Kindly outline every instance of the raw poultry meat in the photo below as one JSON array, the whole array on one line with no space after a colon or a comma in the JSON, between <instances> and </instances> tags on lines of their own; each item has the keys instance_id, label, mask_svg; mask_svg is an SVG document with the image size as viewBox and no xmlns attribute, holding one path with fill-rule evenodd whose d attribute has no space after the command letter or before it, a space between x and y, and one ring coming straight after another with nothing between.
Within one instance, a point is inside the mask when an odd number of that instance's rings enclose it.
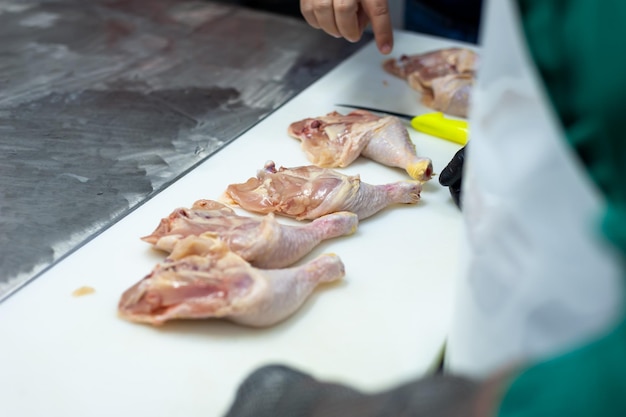
<instances>
[{"instance_id":1,"label":"raw poultry meat","mask_svg":"<svg viewBox=\"0 0 626 417\"><path fill-rule=\"evenodd\" d=\"M473 76L466 74L451 74L432 80L430 91L433 93L424 93L422 100L425 106L435 109L445 110L446 113L459 116L466 117L470 98L474 80Z\"/></svg>"},{"instance_id":2,"label":"raw poultry meat","mask_svg":"<svg viewBox=\"0 0 626 417\"><path fill-rule=\"evenodd\" d=\"M325 215L308 223L299 225L282 225L275 218L272 212L260 218L237 215L233 209L219 202L211 200L199 200L193 204L192 208L177 208L167 218L163 218L153 233L141 239L169 253L180 240L188 236L208 234L219 238L226 243L231 250L256 267L263 268L280 268L293 264L304 256L324 240L354 233L358 225L358 218L356 214L345 211Z\"/></svg>"},{"instance_id":3,"label":"raw poultry meat","mask_svg":"<svg viewBox=\"0 0 626 417\"><path fill-rule=\"evenodd\" d=\"M119 316L131 321L158 325L173 319L224 318L240 324L257 327L270 326L283 320L296 311L319 284L341 279L345 274L344 266L338 255L324 254L300 266L283 269L257 269L231 251L221 240L208 237L188 236L181 241L165 262L156 266L153 271L123 294L118 305Z\"/></svg>"},{"instance_id":4,"label":"raw poultry meat","mask_svg":"<svg viewBox=\"0 0 626 417\"><path fill-rule=\"evenodd\" d=\"M387 72L400 78L405 79L412 88L422 93L422 101L426 106L445 113L463 117L467 117L471 89L473 85L478 62L478 56L474 51L463 48L447 48L414 55L403 55L397 59L389 59L383 62L383 67Z\"/></svg>"},{"instance_id":5,"label":"raw poultry meat","mask_svg":"<svg viewBox=\"0 0 626 417\"><path fill-rule=\"evenodd\" d=\"M450 48L440 49L424 53L411 55L403 55L396 59L393 58L385 60L383 64L384 69L391 74L406 80L415 73L419 76L420 84L414 87L419 90L423 86L428 87L433 79L451 74L474 73L478 63L478 56L474 51L463 48L454 47Z\"/></svg>"},{"instance_id":6,"label":"raw poultry meat","mask_svg":"<svg viewBox=\"0 0 626 417\"><path fill-rule=\"evenodd\" d=\"M433 173L432 163L429 158L418 157L415 146L411 140L406 127L397 117L390 116L380 117L368 111L362 110L357 110L344 115L335 111L320 117L308 118L292 123L288 128L288 135L301 140L303 149L309 159L315 166L331 168L348 166L361 155L385 165L405 169L412 178L422 181L426 181L430 179Z\"/></svg>"},{"instance_id":7,"label":"raw poultry meat","mask_svg":"<svg viewBox=\"0 0 626 417\"><path fill-rule=\"evenodd\" d=\"M403 181L380 185L373 185L362 182L359 176L349 176L328 168L323 168L312 165L289 168L282 167L277 170L274 161L268 161L262 170L258 171L257 176L251 178L245 183L229 185L225 193L225 198L249 211L261 213L268 213L272 212L300 220L307 219L315 219L328 214L340 211L349 211L355 213L361 221L390 205L401 203L416 204L419 200L422 187L419 181Z\"/></svg>"}]
</instances>

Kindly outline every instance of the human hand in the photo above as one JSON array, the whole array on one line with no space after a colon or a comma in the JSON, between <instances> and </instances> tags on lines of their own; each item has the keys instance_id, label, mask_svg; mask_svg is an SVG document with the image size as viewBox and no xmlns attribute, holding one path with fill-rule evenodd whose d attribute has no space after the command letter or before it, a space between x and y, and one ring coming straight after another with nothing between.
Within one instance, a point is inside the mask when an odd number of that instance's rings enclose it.
<instances>
[{"instance_id":1,"label":"human hand","mask_svg":"<svg viewBox=\"0 0 626 417\"><path fill-rule=\"evenodd\" d=\"M335 37L342 37L352 42L358 41L361 37L366 26L371 23L377 46L381 53L388 54L393 50L393 30L389 11L388 0L300 0L301 13L309 25L315 28L320 29Z\"/></svg>"},{"instance_id":2,"label":"human hand","mask_svg":"<svg viewBox=\"0 0 626 417\"><path fill-rule=\"evenodd\" d=\"M456 153L446 167L442 171L439 177L439 183L444 186L448 187L453 200L457 207L461 208L461 197L462 179L464 160L464 155L466 147L463 147Z\"/></svg>"},{"instance_id":3,"label":"human hand","mask_svg":"<svg viewBox=\"0 0 626 417\"><path fill-rule=\"evenodd\" d=\"M394 416L435 417L484 417L492 414L494 396L487 396L482 393L482 384L466 378L448 375L432 375L379 393L367 394L343 385L319 381L308 375L287 367L274 365L263 367L253 373L241 384L226 417L371 417ZM485 410L483 414L475 414L475 410ZM479 404L485 400L489 400L489 404Z\"/></svg>"}]
</instances>

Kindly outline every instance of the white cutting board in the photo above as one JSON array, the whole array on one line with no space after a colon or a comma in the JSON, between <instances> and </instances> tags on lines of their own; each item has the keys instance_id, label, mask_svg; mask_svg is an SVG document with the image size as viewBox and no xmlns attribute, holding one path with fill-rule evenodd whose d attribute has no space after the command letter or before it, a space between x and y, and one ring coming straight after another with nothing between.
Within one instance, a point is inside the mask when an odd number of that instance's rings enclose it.
<instances>
[{"instance_id":1,"label":"white cutting board","mask_svg":"<svg viewBox=\"0 0 626 417\"><path fill-rule=\"evenodd\" d=\"M11 417L179 416L194 417L220 416L227 409L241 380L259 366L270 363L289 364L316 376L349 384L367 391L386 388L431 371L442 350L451 314L460 214L436 179L425 185L419 205L392 207L363 221L355 235L324 242L307 259L324 252L336 252L345 263L347 274L341 283L320 288L295 315L273 328L251 329L219 321L178 322L158 328L126 322L116 317L116 305L122 292L149 272L164 257L138 238L151 232L175 207L189 206L200 198L217 199L229 183L246 181L271 158L277 165L292 166L308 164L298 141L287 136L286 129L290 122L335 110L334 103L353 103L415 114L430 111L419 104L419 96L403 82L382 72L382 58L372 42L252 129L0 305L0 415ZM440 172L460 146L411 131L418 153L432 158L436 172ZM361 159L343 172L361 175L362 181L376 184L408 179L404 172ZM394 56L450 46L451 42L397 31ZM80 286L92 286L96 292L79 298L71 295Z\"/></svg>"}]
</instances>

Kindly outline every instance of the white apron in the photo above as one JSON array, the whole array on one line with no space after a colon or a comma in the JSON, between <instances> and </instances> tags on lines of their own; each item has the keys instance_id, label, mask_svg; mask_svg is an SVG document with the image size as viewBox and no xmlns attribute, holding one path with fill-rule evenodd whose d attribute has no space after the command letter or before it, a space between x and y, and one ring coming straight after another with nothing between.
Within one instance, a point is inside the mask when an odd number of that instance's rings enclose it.
<instances>
[{"instance_id":1,"label":"white apron","mask_svg":"<svg viewBox=\"0 0 626 417\"><path fill-rule=\"evenodd\" d=\"M617 257L600 236L599 225L603 203L602 198L566 141L528 55L516 6L512 0L487 1L484 12L480 67L470 117L471 138L466 157L463 188L464 242L455 308L446 353L446 370L473 376L482 376L512 362L541 357L557 352L596 334L617 318L620 306L622 286Z\"/></svg>"}]
</instances>

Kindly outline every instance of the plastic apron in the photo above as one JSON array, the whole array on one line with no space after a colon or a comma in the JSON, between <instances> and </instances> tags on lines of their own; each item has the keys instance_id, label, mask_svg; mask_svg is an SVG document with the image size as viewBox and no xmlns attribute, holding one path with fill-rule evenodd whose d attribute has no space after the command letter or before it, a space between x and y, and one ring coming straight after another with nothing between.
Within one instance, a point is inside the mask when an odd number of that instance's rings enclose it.
<instances>
[{"instance_id":1,"label":"plastic apron","mask_svg":"<svg viewBox=\"0 0 626 417\"><path fill-rule=\"evenodd\" d=\"M484 11L480 67L470 117L471 140L467 150L463 183L463 207L464 223L461 268L451 329L446 349L446 370L473 376L481 376L517 361L550 355L594 335L616 319L620 307L622 286L617 257L599 235L599 221L603 205L602 198L568 144L546 97L526 48L516 6L512 0L487 1Z\"/></svg>"}]
</instances>

